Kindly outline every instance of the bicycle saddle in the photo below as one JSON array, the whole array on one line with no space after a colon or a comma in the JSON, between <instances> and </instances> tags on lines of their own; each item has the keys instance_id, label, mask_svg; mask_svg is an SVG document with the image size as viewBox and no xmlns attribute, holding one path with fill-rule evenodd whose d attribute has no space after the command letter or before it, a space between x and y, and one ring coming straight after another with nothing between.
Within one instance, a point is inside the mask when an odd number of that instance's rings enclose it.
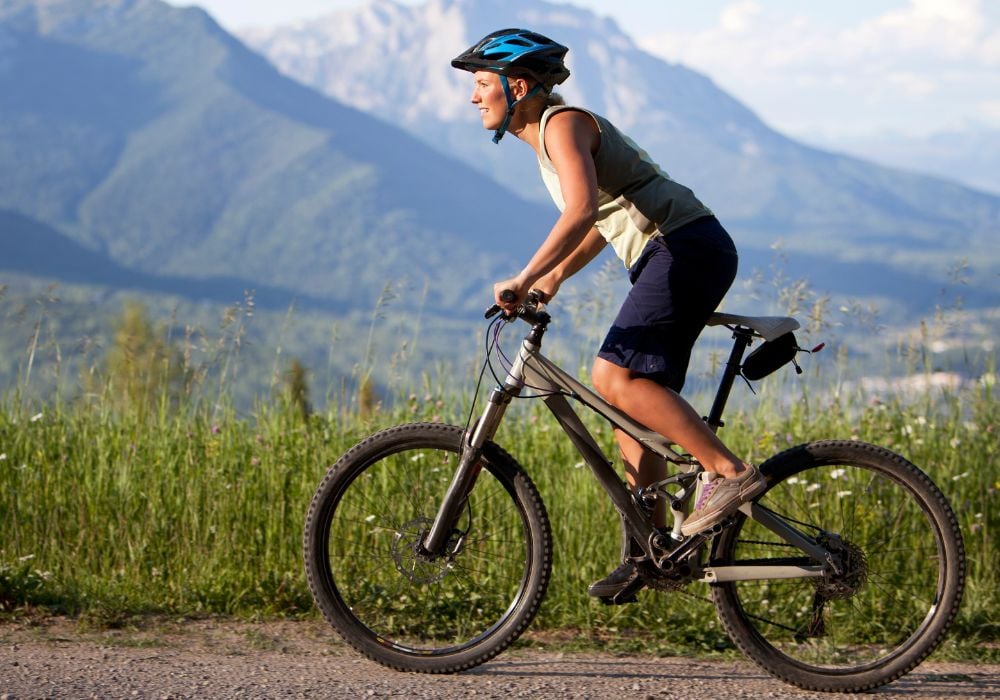
<instances>
[{"instance_id":1,"label":"bicycle saddle","mask_svg":"<svg viewBox=\"0 0 1000 700\"><path fill-rule=\"evenodd\" d=\"M707 326L726 325L737 325L750 328L758 333L767 341L771 341L787 333L800 328L800 324L795 318L774 316L754 317L722 313L713 313L707 322Z\"/></svg>"}]
</instances>

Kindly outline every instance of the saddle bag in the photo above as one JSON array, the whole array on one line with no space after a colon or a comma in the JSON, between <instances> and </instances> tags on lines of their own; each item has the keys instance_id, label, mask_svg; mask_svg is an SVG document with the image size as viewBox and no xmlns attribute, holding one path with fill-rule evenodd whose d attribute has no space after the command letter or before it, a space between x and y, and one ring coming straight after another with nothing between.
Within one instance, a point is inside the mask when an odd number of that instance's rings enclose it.
<instances>
[{"instance_id":1,"label":"saddle bag","mask_svg":"<svg viewBox=\"0 0 1000 700\"><path fill-rule=\"evenodd\" d=\"M773 340L765 342L746 357L742 366L742 374L748 380L760 380L792 361L799 350L793 332L789 332ZM796 365L796 371L800 371Z\"/></svg>"}]
</instances>

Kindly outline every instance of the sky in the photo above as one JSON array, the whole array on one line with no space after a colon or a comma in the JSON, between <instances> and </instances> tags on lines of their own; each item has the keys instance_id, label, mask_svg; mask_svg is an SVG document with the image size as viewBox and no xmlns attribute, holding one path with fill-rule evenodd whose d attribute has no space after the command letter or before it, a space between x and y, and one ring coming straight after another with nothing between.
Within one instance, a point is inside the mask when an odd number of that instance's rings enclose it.
<instances>
[{"instance_id":1,"label":"sky","mask_svg":"<svg viewBox=\"0 0 1000 700\"><path fill-rule=\"evenodd\" d=\"M571 0L573 4L610 17L644 49L702 72L781 132L811 142L839 142L884 133L918 138L939 132L977 128L1000 129L1000 0L838 0L834 3L787 0ZM170 0L177 5L200 4L228 29L281 24L314 17L361 3L357 0ZM401 0L414 5L424 0Z\"/></svg>"}]
</instances>

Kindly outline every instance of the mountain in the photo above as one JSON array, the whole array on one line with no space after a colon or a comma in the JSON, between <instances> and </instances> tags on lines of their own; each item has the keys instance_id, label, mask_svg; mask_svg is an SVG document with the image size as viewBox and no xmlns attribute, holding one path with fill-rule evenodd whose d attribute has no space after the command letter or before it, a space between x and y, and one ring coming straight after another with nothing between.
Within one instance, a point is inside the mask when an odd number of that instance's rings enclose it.
<instances>
[{"instance_id":1,"label":"mountain","mask_svg":"<svg viewBox=\"0 0 1000 700\"><path fill-rule=\"evenodd\" d=\"M0 156L3 164L0 229L9 256L13 237L59 240L54 247L108 284L150 284L181 294L200 294L199 289L230 289L238 300L249 284L286 298L291 294L336 308L369 308L387 282L405 280L459 306L480 310L489 294L489 282L516 267L550 217L546 209L493 186L491 180L396 128L288 79L230 35L200 8L177 9L157 0L5 0L0 5ZM39 246L17 253L39 262Z\"/></svg>"},{"instance_id":2,"label":"mountain","mask_svg":"<svg viewBox=\"0 0 1000 700\"><path fill-rule=\"evenodd\" d=\"M343 387L371 368L381 386L397 388L399 377L480 357L476 324L495 279L521 266L556 216L550 202L541 203L532 153L514 138L494 147L468 102L468 76L448 67L450 57L495 26L527 23L571 43L574 75L564 92L569 100L603 112L644 143L667 168L695 187L735 233L741 247L741 282L727 301L727 311L770 312L743 288L755 269L768 270L774 240L783 237L784 283L802 277L839 298L878 300L910 320L938 304L946 266L957 256L972 257L978 274L963 291L966 307L997 303L997 198L942 181L910 175L796 144L773 131L703 76L644 54L611 22L575 8L532 0L434 0L418 7L380 0L273 41L325 65L342 85L330 95L283 74L197 8L180 9L156 0L0 0L0 293L7 315L0 365L0 384L16 377L23 347L33 347L47 314L56 377L78 376L68 348L98 347L124 296L140 296L183 337L189 325L210 328L218 307L240 301L258 324L256 337L237 343L258 389L269 391L283 359L299 355L309 367L326 367L325 387ZM616 296L600 276L576 279L566 289L561 340L574 358L580 353L575 332L604 326ZM61 282L63 305L35 302L51 282ZM42 355L31 355L34 382L41 378ZM617 261L613 284L625 285ZM29 319L17 330L8 319Z\"/></svg>"},{"instance_id":3,"label":"mountain","mask_svg":"<svg viewBox=\"0 0 1000 700\"><path fill-rule=\"evenodd\" d=\"M781 239L791 274L830 282L833 293L864 288L912 311L922 307L947 280L947 270L963 258L973 261L966 302L997 305L1000 251L995 244L1000 222L1000 198L938 178L916 175L804 145L779 134L701 74L643 52L612 20L572 6L533 0L432 0L416 6L387 0L371 0L362 6L284 27L248 30L240 35L288 75L410 133L492 177L501 186L544 201L533 158L519 143L492 145L468 102L471 84L467 75L451 68L448 60L487 32L503 26L529 26L571 47L567 59L573 75L559 90L569 102L601 112L644 146L672 176L692 186L736 234L745 259L758 266L768 259L771 244Z\"/></svg>"},{"instance_id":4,"label":"mountain","mask_svg":"<svg viewBox=\"0 0 1000 700\"><path fill-rule=\"evenodd\" d=\"M934 173L995 195L1000 193L1000 130L973 124L920 136L913 136L887 131L882 131L859 135L817 135L814 140L830 148L859 155L879 163L917 172Z\"/></svg>"},{"instance_id":5,"label":"mountain","mask_svg":"<svg viewBox=\"0 0 1000 700\"><path fill-rule=\"evenodd\" d=\"M206 278L192 278L149 274L122 266L98 251L91 250L44 224L8 210L0 211L0 271L76 285L96 285L139 294L172 294L226 305L239 299L244 290L253 290L261 308L284 310L293 304L305 309L314 309L334 313L346 310L345 305L280 288L263 285L260 281L223 276Z\"/></svg>"}]
</instances>

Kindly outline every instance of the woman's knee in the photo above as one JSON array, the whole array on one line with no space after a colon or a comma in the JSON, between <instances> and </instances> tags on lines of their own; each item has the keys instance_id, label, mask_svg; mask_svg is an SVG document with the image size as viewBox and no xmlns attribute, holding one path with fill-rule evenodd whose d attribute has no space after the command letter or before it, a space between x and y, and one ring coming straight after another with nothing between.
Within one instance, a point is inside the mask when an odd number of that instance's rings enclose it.
<instances>
[{"instance_id":1,"label":"woman's knee","mask_svg":"<svg viewBox=\"0 0 1000 700\"><path fill-rule=\"evenodd\" d=\"M627 369L618 366L601 358L596 358L592 370L592 381L597 392L606 400L614 404L630 378L631 372Z\"/></svg>"}]
</instances>

